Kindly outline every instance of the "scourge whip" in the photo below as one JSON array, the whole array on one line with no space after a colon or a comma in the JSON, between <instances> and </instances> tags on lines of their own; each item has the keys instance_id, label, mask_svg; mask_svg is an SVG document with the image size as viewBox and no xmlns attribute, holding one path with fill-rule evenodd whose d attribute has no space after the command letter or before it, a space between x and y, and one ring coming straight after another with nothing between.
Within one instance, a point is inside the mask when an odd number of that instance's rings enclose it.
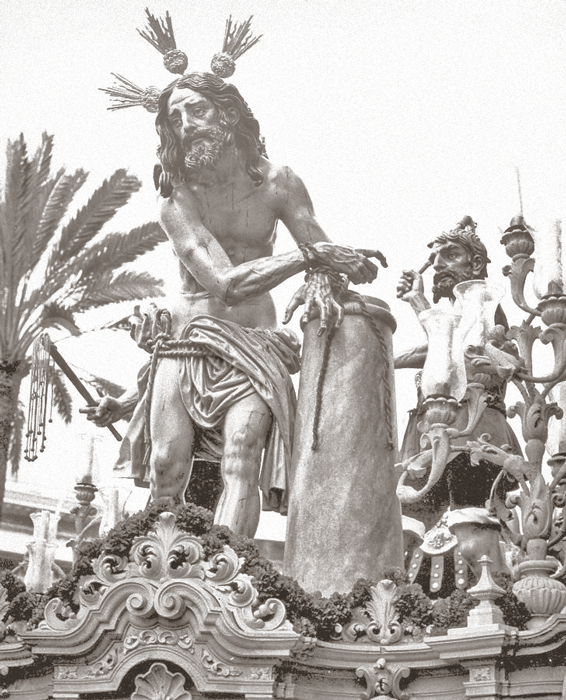
<instances>
[{"instance_id":1,"label":"scourge whip","mask_svg":"<svg viewBox=\"0 0 566 700\"><path fill-rule=\"evenodd\" d=\"M44 451L46 438L45 431L47 422L52 422L53 391L50 382L52 374L51 357L90 406L96 406L98 403L61 355L47 333L42 333L33 344L32 365L30 379L30 394L28 420L26 436L27 442L24 452L25 460L32 461L37 460L38 444L39 442L39 453ZM122 437L113 426L109 424L108 428L117 440L121 441ZM50 415L47 419L48 407Z\"/></svg>"}]
</instances>

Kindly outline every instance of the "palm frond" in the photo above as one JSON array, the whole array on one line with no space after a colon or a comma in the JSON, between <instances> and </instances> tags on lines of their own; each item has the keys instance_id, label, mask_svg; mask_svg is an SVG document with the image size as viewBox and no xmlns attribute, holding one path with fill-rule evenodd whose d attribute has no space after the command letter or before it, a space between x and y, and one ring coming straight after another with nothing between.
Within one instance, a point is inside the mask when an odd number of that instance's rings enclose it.
<instances>
[{"instance_id":1,"label":"palm frond","mask_svg":"<svg viewBox=\"0 0 566 700\"><path fill-rule=\"evenodd\" d=\"M53 328L58 328L66 330L73 336L78 336L82 333L75 321L73 312L69 309L59 304L53 302L44 306L38 322L42 329Z\"/></svg>"},{"instance_id":2,"label":"palm frond","mask_svg":"<svg viewBox=\"0 0 566 700\"><path fill-rule=\"evenodd\" d=\"M31 159L28 157L27 148L23 134L16 142L9 142L8 149L11 155L8 164L6 195L6 205L13 208L11 219L13 228L9 236L12 246L10 266L11 270L11 286L15 286L24 274L29 273L32 264L30 260L39 223L43 209L52 185L49 181L53 143L53 137L43 132L41 145Z\"/></svg>"},{"instance_id":3,"label":"palm frond","mask_svg":"<svg viewBox=\"0 0 566 700\"><path fill-rule=\"evenodd\" d=\"M36 152L33 160L36 173L36 182L39 187L44 184L49 180L53 145L53 136L43 132L42 137L42 143Z\"/></svg>"},{"instance_id":4,"label":"palm frond","mask_svg":"<svg viewBox=\"0 0 566 700\"><path fill-rule=\"evenodd\" d=\"M51 183L45 187L45 199L37 229L32 251L30 264L31 268L36 265L50 242L53 238L63 218L67 212L70 203L77 192L86 182L88 175L84 170L78 169L73 175L67 175L62 168L52 179Z\"/></svg>"},{"instance_id":5,"label":"palm frond","mask_svg":"<svg viewBox=\"0 0 566 700\"><path fill-rule=\"evenodd\" d=\"M91 308L98 307L117 302L138 300L145 297L157 297L164 296L162 289L163 281L154 277L146 272L124 271L113 277L111 272L104 273L98 278L90 283L75 304L71 308L76 311L83 311Z\"/></svg>"},{"instance_id":6,"label":"palm frond","mask_svg":"<svg viewBox=\"0 0 566 700\"><path fill-rule=\"evenodd\" d=\"M130 198L133 193L139 190L141 183L136 177L127 174L127 170L119 169L95 191L88 202L62 230L60 239L51 256L48 270L53 271L72 258L98 234L102 228Z\"/></svg>"},{"instance_id":7,"label":"palm frond","mask_svg":"<svg viewBox=\"0 0 566 700\"><path fill-rule=\"evenodd\" d=\"M111 233L85 250L77 261L77 265L83 272L82 278L90 277L104 271L117 269L127 263L134 261L140 256L155 249L158 244L168 240L167 236L161 227L157 222L151 222L135 228L127 233Z\"/></svg>"},{"instance_id":8,"label":"palm frond","mask_svg":"<svg viewBox=\"0 0 566 700\"><path fill-rule=\"evenodd\" d=\"M10 436L9 459L11 466L11 475L17 475L21 458L23 432L26 420L22 402L20 401L14 413L12 420L12 431Z\"/></svg>"},{"instance_id":9,"label":"palm frond","mask_svg":"<svg viewBox=\"0 0 566 700\"><path fill-rule=\"evenodd\" d=\"M4 201L0 201L0 289L4 290L7 285L7 281L5 278L5 274L7 270L5 255L5 239L8 235L8 225L6 217L6 206Z\"/></svg>"},{"instance_id":10,"label":"palm frond","mask_svg":"<svg viewBox=\"0 0 566 700\"><path fill-rule=\"evenodd\" d=\"M25 265L26 253L29 248L30 231L26 227L26 221L30 205L33 200L32 188L33 170L33 165L28 156L25 140L22 133L16 141L8 141L6 156L7 160L5 192L5 200L6 228L2 241L6 263L10 271L10 286L13 290L20 277L21 272Z\"/></svg>"},{"instance_id":11,"label":"palm frond","mask_svg":"<svg viewBox=\"0 0 566 700\"><path fill-rule=\"evenodd\" d=\"M62 374L58 368L52 366L50 378L53 394L53 405L66 424L70 423L72 419L72 399L65 382Z\"/></svg>"}]
</instances>

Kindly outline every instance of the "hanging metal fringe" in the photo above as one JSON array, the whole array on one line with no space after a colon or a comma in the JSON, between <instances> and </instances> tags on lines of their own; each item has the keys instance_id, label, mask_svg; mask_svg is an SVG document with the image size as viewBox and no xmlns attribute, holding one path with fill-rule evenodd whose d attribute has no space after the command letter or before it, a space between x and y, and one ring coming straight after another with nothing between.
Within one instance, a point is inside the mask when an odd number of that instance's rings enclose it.
<instances>
[{"instance_id":1,"label":"hanging metal fringe","mask_svg":"<svg viewBox=\"0 0 566 700\"><path fill-rule=\"evenodd\" d=\"M39 445L39 452L43 452L45 448L46 436L46 423L52 421L51 415L47 418L48 408L53 402L52 389L50 383L50 379L52 371L52 364L49 350L51 342L48 334L44 333L37 338L33 345L32 364L30 378L30 389L26 443L24 453L26 461L35 461L38 456L38 443Z\"/></svg>"}]
</instances>

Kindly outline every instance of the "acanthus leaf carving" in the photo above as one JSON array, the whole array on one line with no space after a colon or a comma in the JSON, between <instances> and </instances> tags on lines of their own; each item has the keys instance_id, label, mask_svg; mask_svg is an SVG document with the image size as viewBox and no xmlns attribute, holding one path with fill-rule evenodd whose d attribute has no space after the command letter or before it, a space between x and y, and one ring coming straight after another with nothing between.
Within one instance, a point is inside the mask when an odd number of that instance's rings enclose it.
<instances>
[{"instance_id":1,"label":"acanthus leaf carving","mask_svg":"<svg viewBox=\"0 0 566 700\"><path fill-rule=\"evenodd\" d=\"M209 674L226 678L231 677L237 677L243 674L243 670L235 668L235 667L216 659L207 651L203 649L201 658L203 666Z\"/></svg>"},{"instance_id":2,"label":"acanthus leaf carving","mask_svg":"<svg viewBox=\"0 0 566 700\"><path fill-rule=\"evenodd\" d=\"M248 628L254 630L262 630L269 631L274 630L283 624L286 618L286 610L284 604L278 599L273 598L267 600L255 609L250 605L243 607L239 607L234 610L234 615L242 628Z\"/></svg>"},{"instance_id":3,"label":"acanthus leaf carving","mask_svg":"<svg viewBox=\"0 0 566 700\"><path fill-rule=\"evenodd\" d=\"M86 678L94 678L103 677L109 674L117 664L119 656L119 651L116 646L107 653L103 659L87 669Z\"/></svg>"},{"instance_id":4,"label":"acanthus leaf carving","mask_svg":"<svg viewBox=\"0 0 566 700\"><path fill-rule=\"evenodd\" d=\"M244 561L244 558L239 558L235 552L229 547L225 545L222 552L216 553L210 560L210 566L206 573L207 578L219 585L229 582L238 574Z\"/></svg>"},{"instance_id":5,"label":"acanthus leaf carving","mask_svg":"<svg viewBox=\"0 0 566 700\"><path fill-rule=\"evenodd\" d=\"M341 630L341 636L345 641L354 642L362 639L367 642L392 645L400 642L403 638L405 631L401 623L395 606L398 596L398 588L394 582L386 579L371 587L371 598L362 607L355 610L352 621Z\"/></svg>"},{"instance_id":6,"label":"acanthus leaf carving","mask_svg":"<svg viewBox=\"0 0 566 700\"><path fill-rule=\"evenodd\" d=\"M203 579L205 575L201 562L204 558L202 546L198 539L179 530L176 525L176 519L173 513L166 512L160 515L155 528L146 535L135 539L130 554L131 561L136 565L143 576L153 580L159 581L166 577L177 578L195 577Z\"/></svg>"},{"instance_id":7,"label":"acanthus leaf carving","mask_svg":"<svg viewBox=\"0 0 566 700\"><path fill-rule=\"evenodd\" d=\"M196 604L195 587L214 597L222 609L230 612L231 620L243 630L271 631L280 627L286 620L285 604L273 598L260 604L251 576L240 572L243 561L228 545L206 562L203 547L198 539L183 532L176 525L175 514L162 512L149 535L135 539L130 554L130 559L103 553L94 564L94 574L83 578L79 585L78 597L80 605L79 619L91 613L95 614L114 591L121 590L117 597L127 595L126 608L134 619L150 619L155 616L172 621L181 619L189 607ZM60 620L61 616L67 612L61 601L55 599L47 605L45 629L64 630L79 624L79 620Z\"/></svg>"},{"instance_id":8,"label":"acanthus leaf carving","mask_svg":"<svg viewBox=\"0 0 566 700\"><path fill-rule=\"evenodd\" d=\"M58 680L80 680L104 678L109 675L116 666L119 660L120 651L118 647L112 647L101 660L91 665L80 664L68 665L59 665L56 670L55 677Z\"/></svg>"},{"instance_id":9,"label":"acanthus leaf carving","mask_svg":"<svg viewBox=\"0 0 566 700\"><path fill-rule=\"evenodd\" d=\"M44 620L40 622L39 629L51 629L59 631L63 631L71 629L75 627L79 624L79 620L78 616L71 613L68 607L59 598L54 598L47 603L44 609Z\"/></svg>"}]
</instances>

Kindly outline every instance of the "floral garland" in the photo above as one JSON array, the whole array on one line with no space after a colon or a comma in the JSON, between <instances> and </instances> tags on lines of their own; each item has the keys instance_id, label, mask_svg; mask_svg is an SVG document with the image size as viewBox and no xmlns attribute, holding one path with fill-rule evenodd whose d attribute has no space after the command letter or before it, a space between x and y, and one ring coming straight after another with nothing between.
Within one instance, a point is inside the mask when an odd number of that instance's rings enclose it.
<instances>
[{"instance_id":1,"label":"floral garland","mask_svg":"<svg viewBox=\"0 0 566 700\"><path fill-rule=\"evenodd\" d=\"M71 573L64 579L56 583L43 595L27 593L24 585L9 572L0 575L0 583L7 591L7 598L10 604L5 619L23 622L29 628L36 627L43 618L43 610L48 600L58 598L73 611L77 611L76 592L80 579L93 573L92 562L102 553L123 556L128 554L136 537L146 535L153 527L160 513L169 510L175 514L177 526L182 530L200 538L207 558L222 550L226 544L245 560L241 571L252 576L261 602L274 597L285 603L288 618L298 633L325 641L337 638L341 629L351 621L354 609L363 607L371 598L371 589L375 582L360 578L349 593L334 593L327 599L319 593L309 594L293 579L279 573L270 561L260 555L256 543L251 539L236 535L228 527L214 525L212 512L194 504L173 508L166 502L157 502L118 524L105 538L82 543L78 548L78 557ZM447 598L432 601L418 584L409 584L403 569L392 569L383 574L397 585L399 594L396 603L399 620L408 634L415 628L423 630L432 635L445 634L448 628L465 626L467 613L476 603L467 592L456 590ZM504 576L497 577L497 582L507 592L496 602L502 610L506 624L523 629L530 615L525 607L513 594L511 579Z\"/></svg>"}]
</instances>

